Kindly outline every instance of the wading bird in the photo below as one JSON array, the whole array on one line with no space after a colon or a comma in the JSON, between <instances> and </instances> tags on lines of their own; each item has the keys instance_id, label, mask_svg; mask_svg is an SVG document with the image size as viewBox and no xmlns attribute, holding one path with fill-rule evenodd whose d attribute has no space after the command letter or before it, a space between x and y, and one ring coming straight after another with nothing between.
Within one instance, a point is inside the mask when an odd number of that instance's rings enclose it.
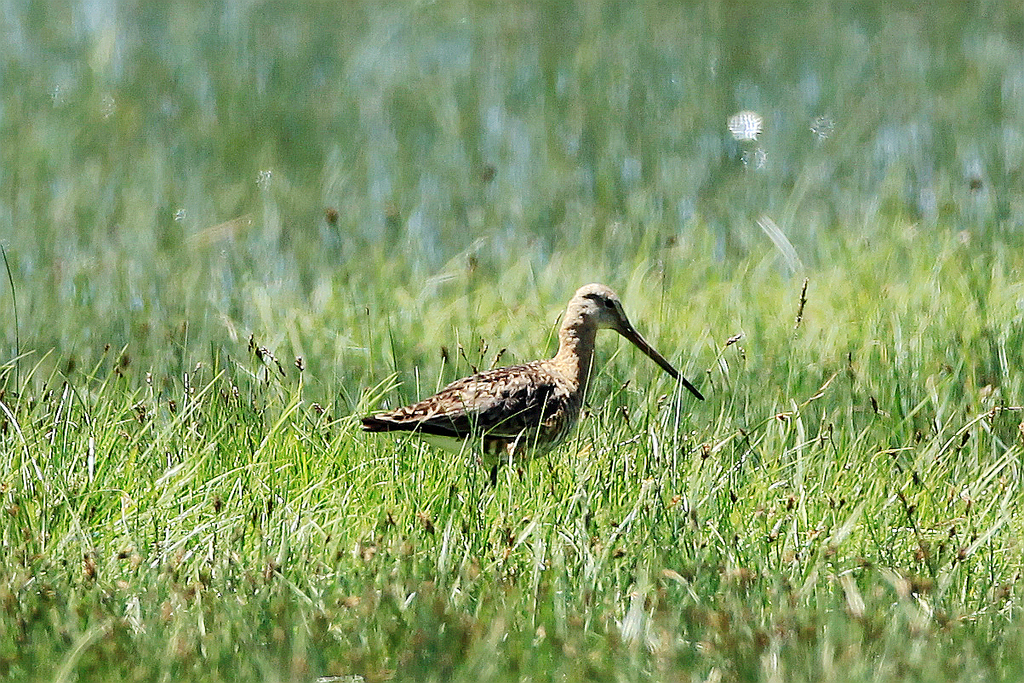
<instances>
[{"instance_id":1,"label":"wading bird","mask_svg":"<svg viewBox=\"0 0 1024 683\"><path fill-rule=\"evenodd\" d=\"M439 447L458 452L471 440L480 444L486 464L491 465L491 480L495 481L498 463L512 460L526 453L549 450L568 436L578 419L591 374L596 334L599 329L612 329L630 341L699 399L704 400L702 394L641 336L629 321L615 292L602 284L590 284L580 288L569 302L559 333L559 346L554 358L482 372L453 382L434 395L408 406L364 417L361 426L368 432L408 431Z\"/></svg>"}]
</instances>

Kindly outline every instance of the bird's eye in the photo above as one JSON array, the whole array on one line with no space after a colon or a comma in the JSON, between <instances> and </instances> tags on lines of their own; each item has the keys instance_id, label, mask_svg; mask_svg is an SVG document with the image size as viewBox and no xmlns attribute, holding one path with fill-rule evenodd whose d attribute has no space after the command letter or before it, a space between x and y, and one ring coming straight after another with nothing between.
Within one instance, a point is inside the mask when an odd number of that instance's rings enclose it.
<instances>
[{"instance_id":1,"label":"bird's eye","mask_svg":"<svg viewBox=\"0 0 1024 683\"><path fill-rule=\"evenodd\" d=\"M603 302L604 306L609 309L614 309L614 304L612 300L608 299L604 299Z\"/></svg>"}]
</instances>

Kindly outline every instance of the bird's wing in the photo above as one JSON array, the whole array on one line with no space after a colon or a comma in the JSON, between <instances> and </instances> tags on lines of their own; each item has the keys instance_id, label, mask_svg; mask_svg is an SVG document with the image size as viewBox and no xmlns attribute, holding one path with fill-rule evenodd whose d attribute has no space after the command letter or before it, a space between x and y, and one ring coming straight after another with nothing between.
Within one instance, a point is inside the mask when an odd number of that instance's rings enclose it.
<instances>
[{"instance_id":1,"label":"bird's wing","mask_svg":"<svg viewBox=\"0 0 1024 683\"><path fill-rule=\"evenodd\" d=\"M455 381L436 394L417 403L385 413L370 416L363 421L364 428L370 431L410 430L433 435L461 438L475 433L514 438L530 427L535 428L556 410L558 401L564 389L554 377L537 363L497 369Z\"/></svg>"}]
</instances>

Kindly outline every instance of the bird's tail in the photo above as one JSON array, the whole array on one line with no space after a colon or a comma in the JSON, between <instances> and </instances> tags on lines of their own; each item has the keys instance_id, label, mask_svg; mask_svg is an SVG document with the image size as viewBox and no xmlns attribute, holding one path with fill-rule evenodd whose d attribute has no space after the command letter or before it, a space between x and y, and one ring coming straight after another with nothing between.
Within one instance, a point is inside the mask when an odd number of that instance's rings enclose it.
<instances>
[{"instance_id":1,"label":"bird's tail","mask_svg":"<svg viewBox=\"0 0 1024 683\"><path fill-rule=\"evenodd\" d=\"M408 430L408 426L403 427L392 422L371 415L362 418L362 429L367 432L383 432L400 430L404 429Z\"/></svg>"}]
</instances>

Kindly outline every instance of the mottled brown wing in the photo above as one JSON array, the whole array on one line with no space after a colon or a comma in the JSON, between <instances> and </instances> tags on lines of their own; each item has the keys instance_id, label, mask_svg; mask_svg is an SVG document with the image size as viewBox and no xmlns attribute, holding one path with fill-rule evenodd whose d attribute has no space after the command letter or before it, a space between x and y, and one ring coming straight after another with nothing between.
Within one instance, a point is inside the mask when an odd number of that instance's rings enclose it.
<instances>
[{"instance_id":1,"label":"mottled brown wing","mask_svg":"<svg viewBox=\"0 0 1024 683\"><path fill-rule=\"evenodd\" d=\"M554 378L537 364L532 363L493 370L455 381L436 394L417 403L388 412L363 418L363 428L368 431L412 431L446 437L462 438L475 433L501 437L515 438L525 430L535 428L556 410L563 390Z\"/></svg>"}]
</instances>

